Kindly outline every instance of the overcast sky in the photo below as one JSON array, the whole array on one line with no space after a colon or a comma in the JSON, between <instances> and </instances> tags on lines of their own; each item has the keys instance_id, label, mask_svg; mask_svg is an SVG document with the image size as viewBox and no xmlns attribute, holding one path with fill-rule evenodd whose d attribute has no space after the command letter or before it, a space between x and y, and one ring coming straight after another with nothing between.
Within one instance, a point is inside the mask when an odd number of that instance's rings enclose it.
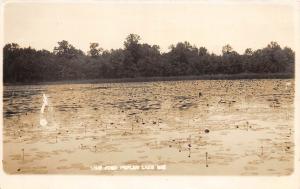
<instances>
[{"instance_id":1,"label":"overcast sky","mask_svg":"<svg viewBox=\"0 0 300 189\"><path fill-rule=\"evenodd\" d=\"M123 43L127 35L131 33L135 33L140 35L143 42L160 45L162 51L167 51L170 44L175 44L180 41L188 41L198 47L203 45L211 52L219 54L223 45L229 43L237 51L241 53L248 47L255 49L264 47L271 41L276 41L282 46L295 47L294 40L294 9L292 5L286 4L261 4L239 3L218 4L218 3L205 4L201 3L139 3L129 3L125 4L117 3L89 3L91 4L75 3L70 4L55 3L51 4L47 3L7 3L4 8L4 43L15 42L22 46L30 46L39 49L46 49L52 51L57 42L61 40L67 40L76 47L81 49L86 52L90 42L98 42L103 49L119 48L123 48Z\"/></svg>"}]
</instances>

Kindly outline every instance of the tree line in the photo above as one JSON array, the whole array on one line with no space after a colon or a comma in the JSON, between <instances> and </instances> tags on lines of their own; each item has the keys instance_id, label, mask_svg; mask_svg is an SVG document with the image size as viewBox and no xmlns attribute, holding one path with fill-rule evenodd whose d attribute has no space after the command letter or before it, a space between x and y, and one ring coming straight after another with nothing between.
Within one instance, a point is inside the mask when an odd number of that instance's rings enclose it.
<instances>
[{"instance_id":1,"label":"tree line","mask_svg":"<svg viewBox=\"0 0 300 189\"><path fill-rule=\"evenodd\" d=\"M213 53L209 53L205 47L197 47L187 42L179 42L175 45L171 45L168 52L161 52L159 46L140 42L140 36L135 34L129 34L125 40L123 48L106 50L100 47L98 43L90 43L90 49L86 54L81 50L76 48L67 41L63 40L59 42L52 52L45 50L37 50L30 47L22 48L16 43L5 44L3 51L3 74L5 83L24 82L35 82L52 81L75 80L92 79L115 78L159 77L197 75L230 74L255 73L259 74L280 73L287 73L293 75L295 62L295 53L291 48L287 47L282 48L277 42L270 42L265 48L254 50L248 47L242 55L238 53L228 44L223 47L221 56Z\"/></svg>"}]
</instances>

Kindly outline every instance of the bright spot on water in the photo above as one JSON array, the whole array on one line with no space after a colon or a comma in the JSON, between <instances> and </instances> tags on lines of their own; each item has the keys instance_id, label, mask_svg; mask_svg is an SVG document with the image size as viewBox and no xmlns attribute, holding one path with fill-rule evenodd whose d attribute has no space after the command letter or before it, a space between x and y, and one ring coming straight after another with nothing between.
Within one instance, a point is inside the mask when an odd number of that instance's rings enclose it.
<instances>
[{"instance_id":1,"label":"bright spot on water","mask_svg":"<svg viewBox=\"0 0 300 189\"><path fill-rule=\"evenodd\" d=\"M41 118L40 121L40 125L42 126L46 126L47 124L47 120L43 118Z\"/></svg>"},{"instance_id":2,"label":"bright spot on water","mask_svg":"<svg viewBox=\"0 0 300 189\"><path fill-rule=\"evenodd\" d=\"M41 109L41 113L44 113L45 106L48 106L48 100L46 95L44 93L43 95L43 104Z\"/></svg>"}]
</instances>

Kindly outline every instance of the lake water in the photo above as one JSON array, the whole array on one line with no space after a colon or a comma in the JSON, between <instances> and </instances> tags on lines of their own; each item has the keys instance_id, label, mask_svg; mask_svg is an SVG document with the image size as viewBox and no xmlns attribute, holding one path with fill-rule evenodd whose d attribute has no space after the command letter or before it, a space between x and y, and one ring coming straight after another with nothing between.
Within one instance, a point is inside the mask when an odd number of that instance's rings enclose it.
<instances>
[{"instance_id":1,"label":"lake water","mask_svg":"<svg viewBox=\"0 0 300 189\"><path fill-rule=\"evenodd\" d=\"M131 83L79 84L4 86L4 120L3 137L4 159L3 164L6 172L12 174L100 174L111 175L115 174L150 175L253 175L287 175L293 173L294 141L294 80L282 79L270 80L208 80ZM119 169L125 166L138 166L137 170L131 169L127 170ZM44 93L48 104L41 110L45 100ZM104 170L116 166L118 170ZM96 166L103 169L91 169ZM163 166L159 171L156 166ZM140 169L148 166L149 169Z\"/></svg>"}]
</instances>

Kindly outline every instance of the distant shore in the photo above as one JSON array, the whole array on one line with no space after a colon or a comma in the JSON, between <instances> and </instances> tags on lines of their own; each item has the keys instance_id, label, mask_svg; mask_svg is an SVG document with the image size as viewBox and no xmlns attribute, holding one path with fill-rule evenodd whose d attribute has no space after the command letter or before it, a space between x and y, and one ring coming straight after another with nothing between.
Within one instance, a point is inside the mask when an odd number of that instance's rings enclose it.
<instances>
[{"instance_id":1,"label":"distant shore","mask_svg":"<svg viewBox=\"0 0 300 189\"><path fill-rule=\"evenodd\" d=\"M22 85L44 85L67 84L86 84L109 83L114 83L137 82L145 82L166 81L170 81L193 80L229 80L252 79L294 79L294 74L286 73L255 74L249 73L243 73L241 74L233 74L229 75L221 74L203 75L193 76L180 76L158 77L147 77L125 78L109 78L95 79L75 80L53 81L30 82L22 82L6 83L2 84L5 86Z\"/></svg>"}]
</instances>

